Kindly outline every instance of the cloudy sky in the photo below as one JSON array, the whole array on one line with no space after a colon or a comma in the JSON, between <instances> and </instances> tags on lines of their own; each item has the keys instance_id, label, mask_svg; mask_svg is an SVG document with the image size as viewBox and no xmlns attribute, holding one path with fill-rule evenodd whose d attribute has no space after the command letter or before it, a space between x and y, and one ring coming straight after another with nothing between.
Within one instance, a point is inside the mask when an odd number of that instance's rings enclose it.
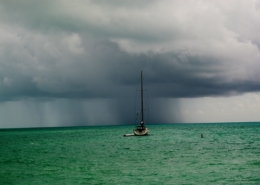
<instances>
[{"instance_id":1,"label":"cloudy sky","mask_svg":"<svg viewBox=\"0 0 260 185\"><path fill-rule=\"evenodd\" d=\"M138 1L104 0L73 0L47 0L43 1L31 0L0 0L0 128L94 125L111 125L130 124L134 122L135 112L135 98L140 76L140 71L143 71L146 87L149 93L150 123L190 123L256 121L260 121L260 34L260 0L230 0L226 1L212 0L142 0Z\"/></svg>"}]
</instances>

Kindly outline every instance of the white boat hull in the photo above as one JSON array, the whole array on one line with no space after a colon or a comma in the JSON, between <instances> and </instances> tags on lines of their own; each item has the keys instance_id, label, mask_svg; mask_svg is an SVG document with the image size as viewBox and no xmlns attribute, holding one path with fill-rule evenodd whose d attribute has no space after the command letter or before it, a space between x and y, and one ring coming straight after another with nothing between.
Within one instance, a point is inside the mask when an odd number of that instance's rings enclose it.
<instances>
[{"instance_id":1,"label":"white boat hull","mask_svg":"<svg viewBox=\"0 0 260 185\"><path fill-rule=\"evenodd\" d=\"M149 130L150 129L147 128L143 129L134 129L133 131L135 136L144 136L148 134Z\"/></svg>"}]
</instances>

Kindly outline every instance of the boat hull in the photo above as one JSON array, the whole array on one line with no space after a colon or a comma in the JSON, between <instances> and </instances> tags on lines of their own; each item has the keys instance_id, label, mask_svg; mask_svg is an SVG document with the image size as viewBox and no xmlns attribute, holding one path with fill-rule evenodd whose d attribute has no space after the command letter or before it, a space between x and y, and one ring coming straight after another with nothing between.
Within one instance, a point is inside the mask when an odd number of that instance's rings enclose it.
<instances>
[{"instance_id":1,"label":"boat hull","mask_svg":"<svg viewBox=\"0 0 260 185\"><path fill-rule=\"evenodd\" d=\"M147 128L143 129L134 129L133 131L135 136L144 136L148 134L149 130L150 129Z\"/></svg>"}]
</instances>

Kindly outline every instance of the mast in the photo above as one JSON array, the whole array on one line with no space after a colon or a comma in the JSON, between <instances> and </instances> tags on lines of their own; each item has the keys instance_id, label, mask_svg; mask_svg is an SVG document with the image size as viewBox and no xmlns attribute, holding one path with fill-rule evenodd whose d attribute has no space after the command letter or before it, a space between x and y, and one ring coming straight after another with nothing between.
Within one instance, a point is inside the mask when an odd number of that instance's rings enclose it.
<instances>
[{"instance_id":1,"label":"mast","mask_svg":"<svg viewBox=\"0 0 260 185\"><path fill-rule=\"evenodd\" d=\"M141 123L140 123L143 128L144 122L144 115L143 100L143 83L142 70L141 73Z\"/></svg>"}]
</instances>

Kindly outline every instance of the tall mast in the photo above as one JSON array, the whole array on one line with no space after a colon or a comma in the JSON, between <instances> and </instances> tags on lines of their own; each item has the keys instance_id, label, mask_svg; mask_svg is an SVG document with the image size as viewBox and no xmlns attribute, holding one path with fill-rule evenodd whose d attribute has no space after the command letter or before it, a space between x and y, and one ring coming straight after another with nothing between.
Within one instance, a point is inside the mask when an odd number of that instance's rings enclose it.
<instances>
[{"instance_id":1,"label":"tall mast","mask_svg":"<svg viewBox=\"0 0 260 185\"><path fill-rule=\"evenodd\" d=\"M144 115L143 100L143 83L142 70L141 72L141 125L145 124L144 123Z\"/></svg>"}]
</instances>

